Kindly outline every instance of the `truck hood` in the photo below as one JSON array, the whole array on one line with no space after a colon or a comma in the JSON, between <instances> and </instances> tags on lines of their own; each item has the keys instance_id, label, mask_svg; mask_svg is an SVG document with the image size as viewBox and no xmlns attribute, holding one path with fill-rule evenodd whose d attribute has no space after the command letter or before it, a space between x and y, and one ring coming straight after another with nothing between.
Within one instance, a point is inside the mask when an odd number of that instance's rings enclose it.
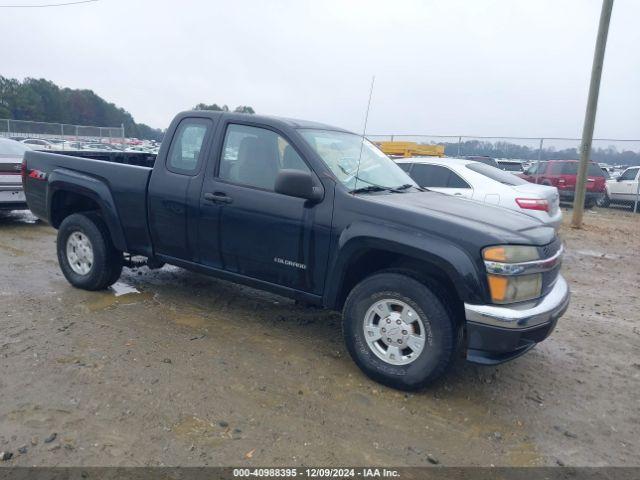
<instances>
[{"instance_id":1,"label":"truck hood","mask_svg":"<svg viewBox=\"0 0 640 480\"><path fill-rule=\"evenodd\" d=\"M508 209L468 199L454 197L436 192L426 192L366 195L367 200L389 208L380 209L380 213L390 221L402 223L446 236L451 236L451 232L465 232L476 237L485 237L486 244L507 243L545 245L553 241L555 237L555 230L536 218Z\"/></svg>"}]
</instances>

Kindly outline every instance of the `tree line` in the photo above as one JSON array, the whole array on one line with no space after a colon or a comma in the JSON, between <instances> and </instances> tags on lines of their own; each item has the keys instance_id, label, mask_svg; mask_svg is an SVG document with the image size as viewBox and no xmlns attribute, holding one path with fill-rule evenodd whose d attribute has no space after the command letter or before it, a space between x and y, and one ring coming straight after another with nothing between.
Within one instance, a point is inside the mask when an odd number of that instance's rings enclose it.
<instances>
[{"instance_id":1,"label":"tree line","mask_svg":"<svg viewBox=\"0 0 640 480\"><path fill-rule=\"evenodd\" d=\"M161 141L164 131L144 124L136 122L131 114L113 103L108 102L91 90L62 88L47 79L25 78L22 82L17 79L0 76L0 118L19 120L93 126L112 127L124 126L126 137ZM215 103L210 105L199 103L193 109L202 110L231 111L227 105L219 106ZM252 107L242 105L235 108L233 112L252 114L256 113Z\"/></svg>"},{"instance_id":2,"label":"tree line","mask_svg":"<svg viewBox=\"0 0 640 480\"><path fill-rule=\"evenodd\" d=\"M81 89L60 88L54 83L46 79L26 78L21 82L19 80L0 76L0 118L19 120L72 124L79 125L119 127L124 124L125 135L131 137L160 140L163 134L162 130L150 127L142 123L137 123L129 112L103 99L91 90Z\"/></svg>"},{"instance_id":3,"label":"tree line","mask_svg":"<svg viewBox=\"0 0 640 480\"><path fill-rule=\"evenodd\" d=\"M445 155L449 156L470 155L483 155L495 158L509 158L525 160L538 160L539 156L541 160L562 159L579 159L579 153L577 148L558 149L551 147L543 148L541 152L538 148L533 148L504 141L498 141L466 140L459 145L458 142L443 142L445 149ZM614 165L640 165L640 152L625 150L620 151L611 145L605 148L592 148L591 159L596 162Z\"/></svg>"}]
</instances>

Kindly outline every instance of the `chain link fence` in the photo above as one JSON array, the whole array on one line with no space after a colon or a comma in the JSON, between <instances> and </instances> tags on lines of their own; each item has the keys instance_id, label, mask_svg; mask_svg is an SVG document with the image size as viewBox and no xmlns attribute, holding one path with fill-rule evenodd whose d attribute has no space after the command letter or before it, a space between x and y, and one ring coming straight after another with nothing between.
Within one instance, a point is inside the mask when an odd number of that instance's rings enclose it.
<instances>
[{"instance_id":1,"label":"chain link fence","mask_svg":"<svg viewBox=\"0 0 640 480\"><path fill-rule=\"evenodd\" d=\"M116 127L87 126L56 123L25 121L9 119L0 119L0 136L16 138L16 139L33 138L107 143L125 143L124 126Z\"/></svg>"},{"instance_id":2,"label":"chain link fence","mask_svg":"<svg viewBox=\"0 0 640 480\"><path fill-rule=\"evenodd\" d=\"M385 135L367 135L368 139L375 142L388 141L414 142L425 145L444 145L445 155L451 157L459 157L480 155L487 156L500 160L517 160L527 165L546 160L559 159L578 159L581 139L577 138L547 137L507 137L448 135L424 135L389 134ZM628 167L640 165L640 139L616 139L598 138L593 140L591 157L593 161L610 166L607 170L615 175L620 173ZM611 202L611 207L634 209L634 205L640 202L639 183L637 179L631 187L625 184L624 188L634 188L631 202Z\"/></svg>"}]
</instances>

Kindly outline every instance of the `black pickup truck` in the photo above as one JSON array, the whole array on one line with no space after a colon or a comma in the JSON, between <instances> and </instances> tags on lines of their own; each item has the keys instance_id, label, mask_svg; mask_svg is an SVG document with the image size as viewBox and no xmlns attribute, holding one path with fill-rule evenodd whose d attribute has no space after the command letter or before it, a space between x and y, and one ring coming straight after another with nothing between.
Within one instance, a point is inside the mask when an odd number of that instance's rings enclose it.
<instances>
[{"instance_id":1,"label":"black pickup truck","mask_svg":"<svg viewBox=\"0 0 640 480\"><path fill-rule=\"evenodd\" d=\"M516 212L420 189L390 158L360 136L334 127L311 122L240 114L195 111L179 113L168 130L158 155L88 152L67 153L26 152L22 172L26 200L33 213L58 229L57 252L62 272L73 286L90 290L104 289L116 281L133 256L143 256L151 269L168 263L343 312L343 332L350 355L366 374L379 382L401 389L419 389L443 374L462 348L470 361L490 365L520 356L549 335L569 304L569 288L559 272L563 247L553 228Z\"/></svg>"}]
</instances>

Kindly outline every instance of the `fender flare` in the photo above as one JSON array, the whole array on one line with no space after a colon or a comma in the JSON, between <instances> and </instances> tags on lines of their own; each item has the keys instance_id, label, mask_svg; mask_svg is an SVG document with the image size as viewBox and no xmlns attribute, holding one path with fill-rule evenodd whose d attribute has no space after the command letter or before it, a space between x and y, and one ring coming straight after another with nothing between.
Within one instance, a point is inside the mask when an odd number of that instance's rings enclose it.
<instances>
[{"instance_id":1,"label":"fender flare","mask_svg":"<svg viewBox=\"0 0 640 480\"><path fill-rule=\"evenodd\" d=\"M388 227L383 224L375 224L368 222L359 222L344 229L337 241L337 253L329 262L324 301L329 308L337 308L347 268L352 260L368 250L381 250L395 253L427 263L444 272L453 284L460 299L465 302L478 303L485 303L486 287L476 262L470 255L458 245L444 238L429 235L422 231L418 231L407 228Z\"/></svg>"},{"instance_id":2,"label":"fender flare","mask_svg":"<svg viewBox=\"0 0 640 480\"><path fill-rule=\"evenodd\" d=\"M113 244L119 251L127 251L127 247L124 233L121 226L117 209L113 196L109 188L105 182L97 178L71 170L61 168L55 170L49 174L48 180L47 197L47 209L49 213L50 222L56 229L59 225L54 225L52 221L52 211L54 199L57 194L61 192L71 192L88 198L95 202L100 208L101 215L110 233Z\"/></svg>"}]
</instances>

